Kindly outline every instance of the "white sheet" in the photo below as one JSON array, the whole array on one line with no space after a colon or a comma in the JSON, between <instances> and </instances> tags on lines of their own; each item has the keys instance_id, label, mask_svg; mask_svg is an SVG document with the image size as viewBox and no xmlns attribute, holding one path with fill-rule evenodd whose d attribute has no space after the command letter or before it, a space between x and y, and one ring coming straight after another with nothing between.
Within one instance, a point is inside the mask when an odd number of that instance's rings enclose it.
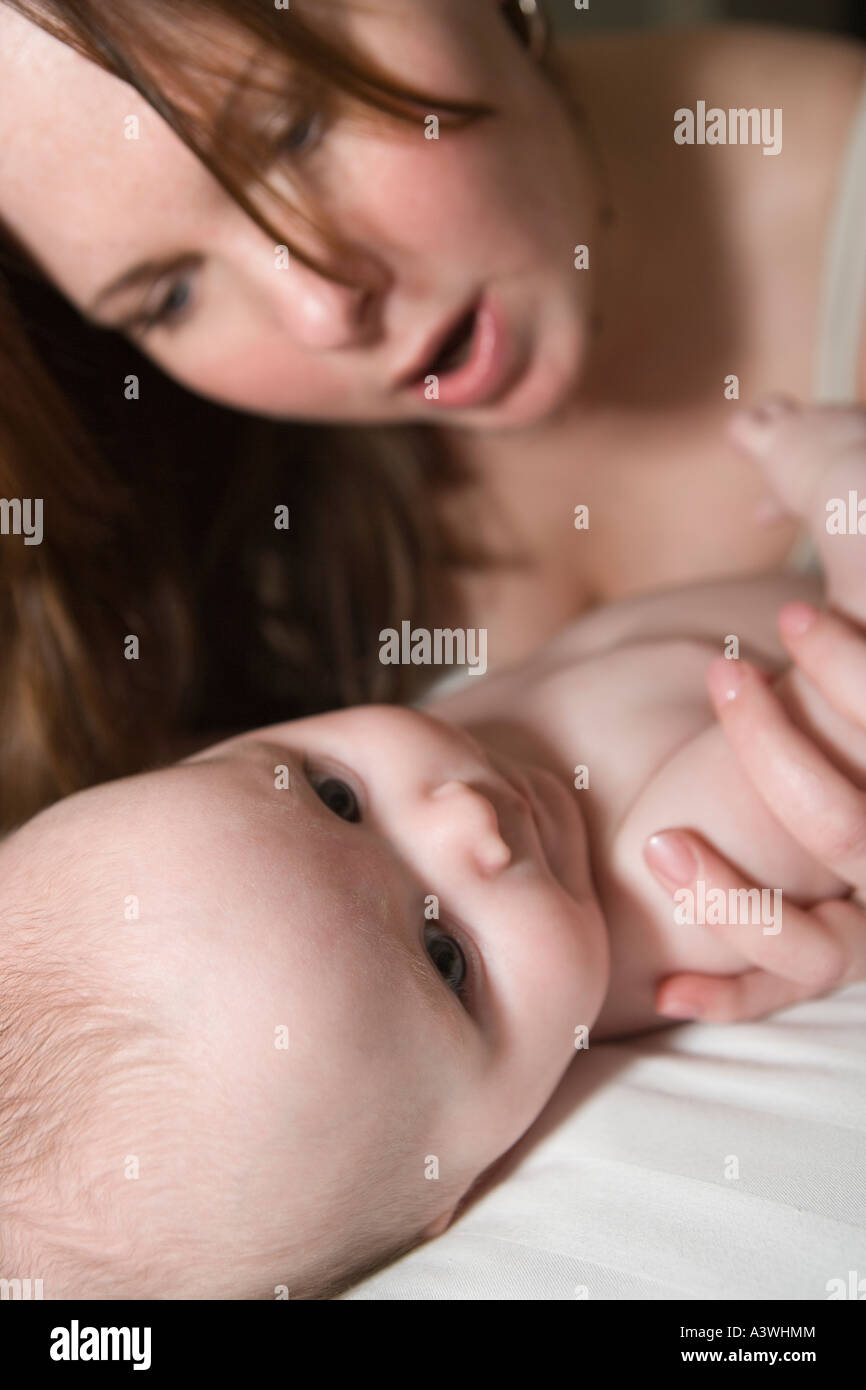
<instances>
[{"instance_id":1,"label":"white sheet","mask_svg":"<svg viewBox=\"0 0 866 1390\"><path fill-rule=\"evenodd\" d=\"M425 1300L522 1299L828 1299L828 1281L866 1273L866 986L860 983L825 999L808 1001L758 1023L731 1026L681 1025L643 1039L599 1045L579 1054L543 1116L514 1152L514 1170L445 1234L343 1295L343 1299ZM739 1161L739 1178L724 1176L731 1155Z\"/></svg>"}]
</instances>

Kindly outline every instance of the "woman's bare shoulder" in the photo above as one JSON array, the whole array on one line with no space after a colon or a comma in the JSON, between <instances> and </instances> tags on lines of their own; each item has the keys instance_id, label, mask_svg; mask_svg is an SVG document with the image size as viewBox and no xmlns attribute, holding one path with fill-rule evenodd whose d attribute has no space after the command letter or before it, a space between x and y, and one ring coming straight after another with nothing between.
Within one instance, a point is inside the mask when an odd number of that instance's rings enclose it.
<instances>
[{"instance_id":1,"label":"woman's bare shoulder","mask_svg":"<svg viewBox=\"0 0 866 1390\"><path fill-rule=\"evenodd\" d=\"M741 267L752 268L751 285L761 293L765 321L783 322L778 300L799 285L800 299L791 311L806 316L813 312L815 278L823 262L842 160L866 77L866 46L854 40L819 32L758 25L733 24L701 28L604 35L568 46L566 62L579 91L581 83L597 100L603 116L620 122L628 140L641 142L645 166L667 171L674 182L669 187L661 177L649 186L680 200L685 217L694 202L694 170L699 160L704 194L711 197L722 238ZM738 140L714 139L687 160L673 133L681 112L694 112L694 134L685 143L703 146L706 131L697 127L715 107L725 116L736 110ZM757 122L742 122L740 112L761 112L759 133L764 155L779 154L780 158L761 158L761 152L740 150L744 124L752 144ZM764 111L771 140L764 134Z\"/></svg>"},{"instance_id":2,"label":"woman's bare shoulder","mask_svg":"<svg viewBox=\"0 0 866 1390\"><path fill-rule=\"evenodd\" d=\"M845 102L866 75L866 45L855 39L811 30L753 24L728 24L669 30L633 30L591 36L569 35L560 39L556 47L565 66L573 63L578 72L591 60L612 70L627 70L630 80L643 73L643 87L669 88L672 82L682 93L683 100L703 98L709 104L774 106L787 102L793 105L815 97L825 98L832 105Z\"/></svg>"},{"instance_id":3,"label":"woman's bare shoulder","mask_svg":"<svg viewBox=\"0 0 866 1390\"><path fill-rule=\"evenodd\" d=\"M737 634L754 659L772 664L789 660L778 633L776 615L783 604L794 598L814 602L820 598L821 582L814 576L782 572L749 577L701 582L638 595L593 609L556 637L533 660L556 668L564 662L582 659L649 642L705 641L722 648L729 634Z\"/></svg>"},{"instance_id":4,"label":"woman's bare shoulder","mask_svg":"<svg viewBox=\"0 0 866 1390\"><path fill-rule=\"evenodd\" d=\"M866 75L866 46L854 39L812 31L760 25L732 24L680 30L629 31L568 40L556 49L565 78L579 99L582 91L606 93L606 109L626 109L630 116L625 125L665 133L664 141L655 147L656 158L675 160L678 149L673 140L674 113L681 108L695 110L699 101L707 108L782 110L783 148L795 157L754 162L714 157L714 165L727 181L729 169L736 182L756 168L763 182L769 168L775 168L772 199L782 212L785 199L777 194L788 183L797 197L812 176L829 190L835 179L837 161L845 146Z\"/></svg>"},{"instance_id":5,"label":"woman's bare shoulder","mask_svg":"<svg viewBox=\"0 0 866 1390\"><path fill-rule=\"evenodd\" d=\"M822 129L830 130L847 121L866 74L866 45L852 38L809 30L744 24L718 27L681 36L683 62L693 65L696 78L720 87L719 105L782 107L786 123L820 137Z\"/></svg>"}]
</instances>

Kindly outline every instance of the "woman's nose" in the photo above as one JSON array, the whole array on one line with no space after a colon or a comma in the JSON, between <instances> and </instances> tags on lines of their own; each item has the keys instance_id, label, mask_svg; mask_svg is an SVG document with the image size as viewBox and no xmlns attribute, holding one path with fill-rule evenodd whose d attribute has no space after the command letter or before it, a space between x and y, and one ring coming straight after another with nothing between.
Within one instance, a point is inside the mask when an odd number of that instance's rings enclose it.
<instances>
[{"instance_id":1,"label":"woman's nose","mask_svg":"<svg viewBox=\"0 0 866 1390\"><path fill-rule=\"evenodd\" d=\"M469 855L484 873L492 875L501 871L511 862L512 852L502 836L496 811L489 799L463 781L451 780L439 785L431 794L431 800L438 804L437 834L447 838L461 854Z\"/></svg>"},{"instance_id":2,"label":"woman's nose","mask_svg":"<svg viewBox=\"0 0 866 1390\"><path fill-rule=\"evenodd\" d=\"M344 285L324 277L292 256L288 270L276 272L278 292L276 301L281 320L296 343L315 349L334 349L360 345L369 340L372 329L372 294L366 286Z\"/></svg>"},{"instance_id":3,"label":"woman's nose","mask_svg":"<svg viewBox=\"0 0 866 1390\"><path fill-rule=\"evenodd\" d=\"M238 258L242 258L244 275L254 277L257 296L293 343L316 350L324 350L363 345L374 340L380 331L381 303L389 282L387 270L361 252L347 249L343 260L335 268L350 284L332 279L306 263L296 251L284 245L274 247L257 229L253 235L244 227L234 249ZM255 237L254 252L249 239ZM320 247L315 254L325 255Z\"/></svg>"}]
</instances>

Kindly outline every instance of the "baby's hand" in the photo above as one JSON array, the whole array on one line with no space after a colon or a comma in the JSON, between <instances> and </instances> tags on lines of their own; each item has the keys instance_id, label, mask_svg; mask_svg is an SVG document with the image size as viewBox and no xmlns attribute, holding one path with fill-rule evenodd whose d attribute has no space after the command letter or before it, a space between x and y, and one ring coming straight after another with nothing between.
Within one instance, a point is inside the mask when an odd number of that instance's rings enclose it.
<instances>
[{"instance_id":1,"label":"baby's hand","mask_svg":"<svg viewBox=\"0 0 866 1390\"><path fill-rule=\"evenodd\" d=\"M800 407L789 399L774 395L753 409L741 412L731 421L730 430L735 442L748 452L762 470L774 494L789 512L812 522L814 502L824 502L822 484L840 465L866 474L866 410L848 406ZM864 535L866 531L866 516L864 512Z\"/></svg>"},{"instance_id":2,"label":"baby's hand","mask_svg":"<svg viewBox=\"0 0 866 1390\"><path fill-rule=\"evenodd\" d=\"M789 511L808 523L826 573L829 601L855 621L866 622L866 410L848 406L800 407L791 401L775 396L751 411L738 415L730 426L733 437L758 464L777 499Z\"/></svg>"}]
</instances>

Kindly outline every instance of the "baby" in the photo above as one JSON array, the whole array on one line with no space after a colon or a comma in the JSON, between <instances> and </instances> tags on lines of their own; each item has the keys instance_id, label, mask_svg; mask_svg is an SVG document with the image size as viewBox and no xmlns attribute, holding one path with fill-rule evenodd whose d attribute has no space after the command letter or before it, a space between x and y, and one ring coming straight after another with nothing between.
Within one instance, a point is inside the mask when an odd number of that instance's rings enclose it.
<instances>
[{"instance_id":1,"label":"baby","mask_svg":"<svg viewBox=\"0 0 866 1390\"><path fill-rule=\"evenodd\" d=\"M772 951L785 935L780 901L844 897L850 886L811 859L767 809L733 757L704 690L707 666L738 638L743 653L780 672L785 658L774 628L780 603L817 592L811 581L779 577L654 595L590 614L525 666L490 675L424 710L365 706L237 736L173 766L71 795L21 827L0 846L0 1276L42 1278L46 1298L325 1298L445 1228L478 1180L531 1126L589 1035L593 1042L660 1025L654 1000L660 978L681 971L736 975L751 967L741 943L758 932ZM866 415L850 411L799 411L779 403L751 419L751 443L781 501L808 520L825 567L830 604L866 625L866 540L828 532L825 500L866 494ZM772 908L721 933L693 919L651 876L641 854L647 837L667 825L693 826L755 882L773 887ZM866 786L866 747L796 671L778 677L792 716ZM824 988L840 977L829 943Z\"/></svg>"}]
</instances>

